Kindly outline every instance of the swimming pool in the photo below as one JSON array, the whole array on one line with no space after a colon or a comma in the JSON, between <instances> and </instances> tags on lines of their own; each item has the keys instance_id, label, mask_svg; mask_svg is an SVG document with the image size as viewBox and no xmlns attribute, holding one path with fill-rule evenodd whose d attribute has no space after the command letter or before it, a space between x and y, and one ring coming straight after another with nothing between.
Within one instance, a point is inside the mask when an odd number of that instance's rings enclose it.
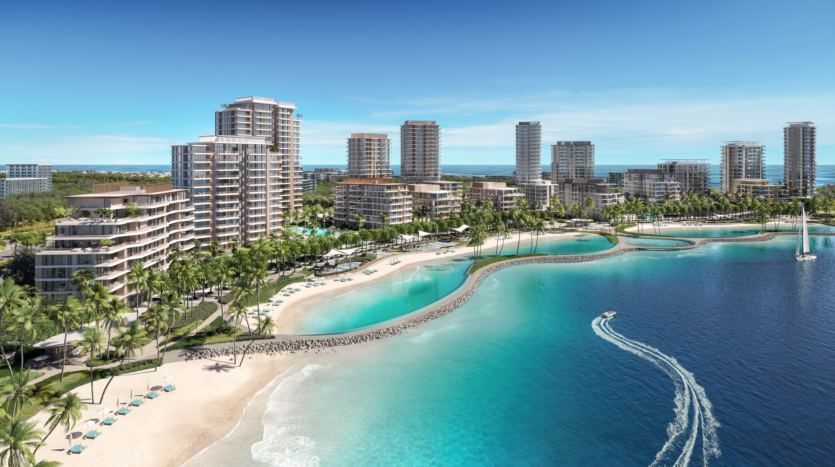
<instances>
[{"instance_id":1,"label":"swimming pool","mask_svg":"<svg viewBox=\"0 0 835 467\"><path fill-rule=\"evenodd\" d=\"M311 235L312 230L309 228L294 227L293 230L299 233L306 235ZM317 236L324 236L328 230L317 228L315 232L316 237Z\"/></svg>"},{"instance_id":2,"label":"swimming pool","mask_svg":"<svg viewBox=\"0 0 835 467\"><path fill-rule=\"evenodd\" d=\"M693 242L675 239L651 238L628 238L626 241L627 245L648 248L671 248L688 246L693 244Z\"/></svg>"}]
</instances>

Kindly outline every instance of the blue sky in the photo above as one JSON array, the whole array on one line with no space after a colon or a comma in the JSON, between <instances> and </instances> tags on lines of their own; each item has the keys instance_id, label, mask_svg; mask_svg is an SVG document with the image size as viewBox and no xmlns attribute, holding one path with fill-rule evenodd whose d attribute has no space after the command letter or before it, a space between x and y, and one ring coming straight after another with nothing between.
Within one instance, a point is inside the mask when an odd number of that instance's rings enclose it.
<instances>
[{"instance_id":1,"label":"blue sky","mask_svg":"<svg viewBox=\"0 0 835 467\"><path fill-rule=\"evenodd\" d=\"M304 163L312 164L345 163L345 139L353 132L388 132L399 149L399 127L406 119L434 119L443 125L443 161L448 164L514 164L514 123L534 119L543 123L543 164L556 140L593 140L599 164L646 164L673 157L718 159L721 140L761 140L767 145L768 163L782 164L782 128L787 121L814 121L818 126L818 164L835 164L835 2L811 0L799 6L783 2L403 2L1 2L0 7L0 163L39 161L57 164L169 164L171 147L213 133L213 111L237 97L257 95L295 103L304 117ZM393 164L399 163L399 150L392 153Z\"/></svg>"}]
</instances>

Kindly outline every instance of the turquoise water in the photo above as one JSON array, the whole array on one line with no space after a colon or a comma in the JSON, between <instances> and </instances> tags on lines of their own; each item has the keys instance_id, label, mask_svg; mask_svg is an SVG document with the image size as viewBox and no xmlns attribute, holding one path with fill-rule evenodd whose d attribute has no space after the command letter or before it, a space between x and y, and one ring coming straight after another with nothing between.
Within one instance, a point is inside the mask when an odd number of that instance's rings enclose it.
<instances>
[{"instance_id":1,"label":"turquoise water","mask_svg":"<svg viewBox=\"0 0 835 467\"><path fill-rule=\"evenodd\" d=\"M661 235L671 235L679 237L736 237L754 235L758 233L761 229L761 225L748 224L750 225L735 227L697 227L669 228L661 227ZM827 226L809 226L809 232L818 232L835 231L835 227ZM649 225L642 232L650 234L656 233ZM781 223L780 230L789 230L792 226ZM774 228L772 223L766 228Z\"/></svg>"},{"instance_id":2,"label":"turquoise water","mask_svg":"<svg viewBox=\"0 0 835 467\"><path fill-rule=\"evenodd\" d=\"M468 278L466 274L473 262L472 258L459 256L454 258L446 258L405 266L390 274L381 277L372 283L347 290L319 294L304 304L304 313L292 322L279 318L277 334L312 334L335 333L362 328L394 319L420 309L434 302L455 290ZM380 264L377 269L391 268L388 264Z\"/></svg>"},{"instance_id":3,"label":"turquoise water","mask_svg":"<svg viewBox=\"0 0 835 467\"><path fill-rule=\"evenodd\" d=\"M467 272L474 261L472 256L457 255L453 257L445 256L413 265L406 266L367 285L334 295L339 292L320 294L305 304L305 312L300 316L279 318L277 334L319 334L343 332L378 324L416 311L444 297L463 284L467 278ZM604 251L615 246L603 236L589 235L584 237L566 237L540 240L536 251L542 253L566 255ZM493 256L496 252L495 241L482 247L482 256ZM500 243L498 252L504 255L516 255L516 245L507 244L503 250ZM529 239L524 239L518 253L525 254L532 250ZM391 267L384 262L378 269Z\"/></svg>"},{"instance_id":4,"label":"turquoise water","mask_svg":"<svg viewBox=\"0 0 835 467\"><path fill-rule=\"evenodd\" d=\"M671 248L688 246L694 244L691 242L674 239L652 238L643 237L641 238L627 238L626 243L631 246L651 248ZM625 239L621 238L621 242Z\"/></svg>"},{"instance_id":5,"label":"turquoise water","mask_svg":"<svg viewBox=\"0 0 835 467\"><path fill-rule=\"evenodd\" d=\"M322 465L359 466L488 465L588 465L647 466L661 453L657 465L672 465L690 452L689 465L714 465L757 466L830 465L835 457L832 435L835 351L835 296L830 279L835 275L835 249L831 238L812 238L818 261L796 263L792 237L751 244L713 244L686 251L632 253L590 263L515 266L487 276L470 301L454 312L400 336L366 344L300 355L296 365L256 396L233 432L187 464L205 466ZM606 308L619 311L608 327L625 338L618 346L592 323ZM667 355L692 378L692 384L670 370ZM710 414L718 424L713 438L702 436ZM699 423L692 445L688 444L694 422ZM692 397L684 411L685 388ZM655 364L645 354L658 355Z\"/></svg>"}]
</instances>

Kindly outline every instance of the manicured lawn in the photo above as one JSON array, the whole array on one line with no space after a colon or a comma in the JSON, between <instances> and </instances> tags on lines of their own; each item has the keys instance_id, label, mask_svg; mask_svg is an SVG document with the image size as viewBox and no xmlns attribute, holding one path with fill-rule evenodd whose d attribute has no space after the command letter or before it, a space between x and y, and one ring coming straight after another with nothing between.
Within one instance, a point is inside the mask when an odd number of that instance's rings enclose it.
<instances>
[{"instance_id":1,"label":"manicured lawn","mask_svg":"<svg viewBox=\"0 0 835 467\"><path fill-rule=\"evenodd\" d=\"M549 256L546 254L523 254L525 255L502 256L484 259L479 261L473 265L470 269L469 274L473 274L478 270L482 268L498 262L514 259L532 257Z\"/></svg>"},{"instance_id":2,"label":"manicured lawn","mask_svg":"<svg viewBox=\"0 0 835 467\"><path fill-rule=\"evenodd\" d=\"M9 371L3 363L4 367L0 371L0 388L10 383ZM33 379L38 377L43 376L43 373L33 371L29 371L33 377ZM20 368L19 366L15 367L13 364L13 370L17 372Z\"/></svg>"},{"instance_id":3,"label":"manicured lawn","mask_svg":"<svg viewBox=\"0 0 835 467\"><path fill-rule=\"evenodd\" d=\"M212 336L198 335L189 337L166 348L167 351L175 350L192 347L213 344L233 342L234 336L230 334L219 334ZM242 332L238 334L237 339L238 343L245 342L252 340L252 336L248 333ZM262 337L256 337L256 339L265 339Z\"/></svg>"},{"instance_id":4,"label":"manicured lawn","mask_svg":"<svg viewBox=\"0 0 835 467\"><path fill-rule=\"evenodd\" d=\"M189 311L187 317L183 313L183 318L174 322L171 331L172 337L176 335L179 337L186 334L198 326L217 310L218 306L217 303L204 301L195 306L194 311ZM192 327L188 330L179 334L182 328L191 326Z\"/></svg>"}]
</instances>

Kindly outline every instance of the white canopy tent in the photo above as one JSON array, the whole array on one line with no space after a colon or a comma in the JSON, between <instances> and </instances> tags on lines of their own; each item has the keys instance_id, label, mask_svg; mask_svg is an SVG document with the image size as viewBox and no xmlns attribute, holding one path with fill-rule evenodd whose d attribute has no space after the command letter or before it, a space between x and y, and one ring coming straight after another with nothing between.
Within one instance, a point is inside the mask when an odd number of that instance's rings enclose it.
<instances>
[{"instance_id":1,"label":"white canopy tent","mask_svg":"<svg viewBox=\"0 0 835 467\"><path fill-rule=\"evenodd\" d=\"M470 228L471 227L465 224L457 228L453 228L450 230L453 230L459 233L463 233L465 230Z\"/></svg>"},{"instance_id":2,"label":"white canopy tent","mask_svg":"<svg viewBox=\"0 0 835 467\"><path fill-rule=\"evenodd\" d=\"M415 239L419 239L419 237L412 235L399 234L398 237L400 239L407 242L417 240Z\"/></svg>"},{"instance_id":3,"label":"white canopy tent","mask_svg":"<svg viewBox=\"0 0 835 467\"><path fill-rule=\"evenodd\" d=\"M430 236L435 234L433 234L421 231L418 231L418 236L421 238L426 236Z\"/></svg>"}]
</instances>

